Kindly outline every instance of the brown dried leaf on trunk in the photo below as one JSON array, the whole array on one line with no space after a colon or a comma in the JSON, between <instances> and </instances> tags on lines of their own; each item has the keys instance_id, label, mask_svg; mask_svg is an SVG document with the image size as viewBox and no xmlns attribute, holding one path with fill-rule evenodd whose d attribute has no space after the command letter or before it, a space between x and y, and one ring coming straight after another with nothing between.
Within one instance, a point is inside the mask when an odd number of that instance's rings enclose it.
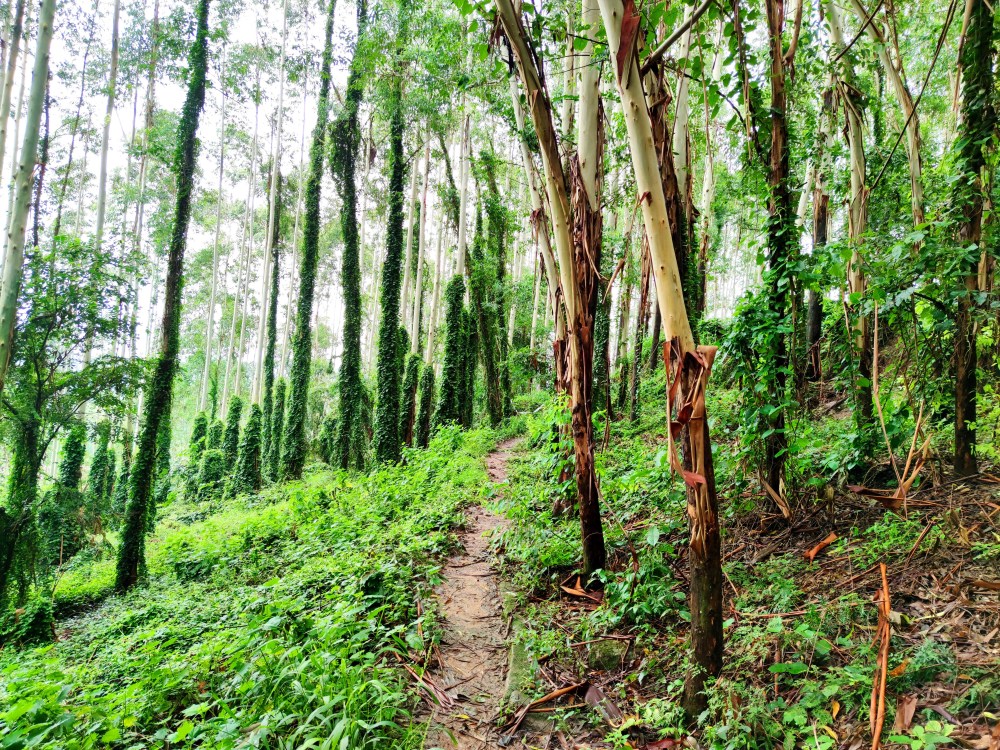
<instances>
[{"instance_id":1,"label":"brown dried leaf on trunk","mask_svg":"<svg viewBox=\"0 0 1000 750\"><path fill-rule=\"evenodd\" d=\"M624 68L631 62L631 56L634 51L640 23L640 17L635 8L634 0L624 0L620 42L616 57L618 79L622 80Z\"/></svg>"},{"instance_id":2,"label":"brown dried leaf on trunk","mask_svg":"<svg viewBox=\"0 0 1000 750\"><path fill-rule=\"evenodd\" d=\"M832 532L812 548L803 554L805 558L808 562L813 562L817 555L838 539L837 533Z\"/></svg>"}]
</instances>

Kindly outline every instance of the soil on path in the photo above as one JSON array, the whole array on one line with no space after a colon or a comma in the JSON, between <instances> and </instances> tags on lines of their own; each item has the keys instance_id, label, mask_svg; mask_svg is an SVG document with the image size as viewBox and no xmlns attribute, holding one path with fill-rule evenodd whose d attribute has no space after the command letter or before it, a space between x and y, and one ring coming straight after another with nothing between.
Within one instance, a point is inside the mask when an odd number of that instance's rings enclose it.
<instances>
[{"instance_id":1,"label":"soil on path","mask_svg":"<svg viewBox=\"0 0 1000 750\"><path fill-rule=\"evenodd\" d=\"M479 506L467 510L465 528L461 536L463 550L449 559L443 571L446 580L435 591L444 634L440 646L440 664L429 674L454 702L452 706L436 706L430 717L431 724L424 748L456 748L460 750L477 750L499 747L502 736L497 724L505 691L508 665L508 622L503 616L497 578L492 570L488 534L504 523L502 518ZM486 459L490 480L499 484L507 481L506 464L517 439L503 442ZM515 740L506 746L517 746L521 743Z\"/></svg>"}]
</instances>

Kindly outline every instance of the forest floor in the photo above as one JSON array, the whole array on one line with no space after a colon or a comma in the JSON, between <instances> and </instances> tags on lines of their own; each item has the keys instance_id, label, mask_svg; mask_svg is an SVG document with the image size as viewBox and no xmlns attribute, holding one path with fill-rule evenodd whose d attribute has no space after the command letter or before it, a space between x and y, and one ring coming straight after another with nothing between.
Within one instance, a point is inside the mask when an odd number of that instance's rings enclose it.
<instances>
[{"instance_id":1,"label":"forest floor","mask_svg":"<svg viewBox=\"0 0 1000 750\"><path fill-rule=\"evenodd\" d=\"M480 506L472 506L467 510L465 523L458 540L459 550L447 560L442 572L444 580L435 590L439 628L443 629L434 655L438 664L429 677L437 682L435 701L427 718L431 724L425 747L453 747L459 750L481 750L495 745L499 737L497 722L502 710L508 666L508 622L504 615L499 587L495 574L487 536L503 524L502 518ZM489 481L498 484L506 482L506 463L510 448L517 440L508 440L486 458Z\"/></svg>"}]
</instances>

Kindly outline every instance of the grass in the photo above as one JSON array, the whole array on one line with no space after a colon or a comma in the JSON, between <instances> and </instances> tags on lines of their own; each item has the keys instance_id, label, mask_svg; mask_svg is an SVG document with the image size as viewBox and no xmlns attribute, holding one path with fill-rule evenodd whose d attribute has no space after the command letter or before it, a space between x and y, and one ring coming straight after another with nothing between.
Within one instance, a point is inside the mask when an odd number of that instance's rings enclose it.
<instances>
[{"instance_id":1,"label":"grass","mask_svg":"<svg viewBox=\"0 0 1000 750\"><path fill-rule=\"evenodd\" d=\"M114 564L111 558L83 560L60 579L56 596L58 610L84 612L58 623L59 641L43 648L0 651L0 748L238 748L334 748L417 747L423 726L413 719L414 694L396 665L395 654L419 655L428 649L435 629L418 627L417 595L438 580L441 557L452 548L463 505L476 500L487 483L482 458L496 442L493 432L441 431L428 450L407 453L407 466L383 469L369 476L314 467L302 481L208 507L179 501L166 508L148 547L148 583L124 597L109 596Z\"/></svg>"}]
</instances>

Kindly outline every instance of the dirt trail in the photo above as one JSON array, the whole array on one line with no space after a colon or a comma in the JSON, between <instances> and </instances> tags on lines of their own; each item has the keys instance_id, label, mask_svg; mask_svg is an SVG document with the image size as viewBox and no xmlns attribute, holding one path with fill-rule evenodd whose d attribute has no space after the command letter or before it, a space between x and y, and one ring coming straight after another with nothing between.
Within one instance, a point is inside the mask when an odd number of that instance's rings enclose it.
<instances>
[{"instance_id":1,"label":"dirt trail","mask_svg":"<svg viewBox=\"0 0 1000 750\"><path fill-rule=\"evenodd\" d=\"M503 524L503 519L481 507L475 506L467 509L466 527L461 536L463 550L449 559L443 572L445 580L435 591L445 633L440 647L441 664L430 675L447 693L454 703L451 707L437 706L430 717L431 725L424 748L456 748L460 750L479 750L497 747L501 736L496 724L505 690L508 665L508 624L501 611L501 597L495 576L491 568L488 533ZM507 480L506 465L516 439L503 442L487 459L487 467L491 481L501 484Z\"/></svg>"}]
</instances>

